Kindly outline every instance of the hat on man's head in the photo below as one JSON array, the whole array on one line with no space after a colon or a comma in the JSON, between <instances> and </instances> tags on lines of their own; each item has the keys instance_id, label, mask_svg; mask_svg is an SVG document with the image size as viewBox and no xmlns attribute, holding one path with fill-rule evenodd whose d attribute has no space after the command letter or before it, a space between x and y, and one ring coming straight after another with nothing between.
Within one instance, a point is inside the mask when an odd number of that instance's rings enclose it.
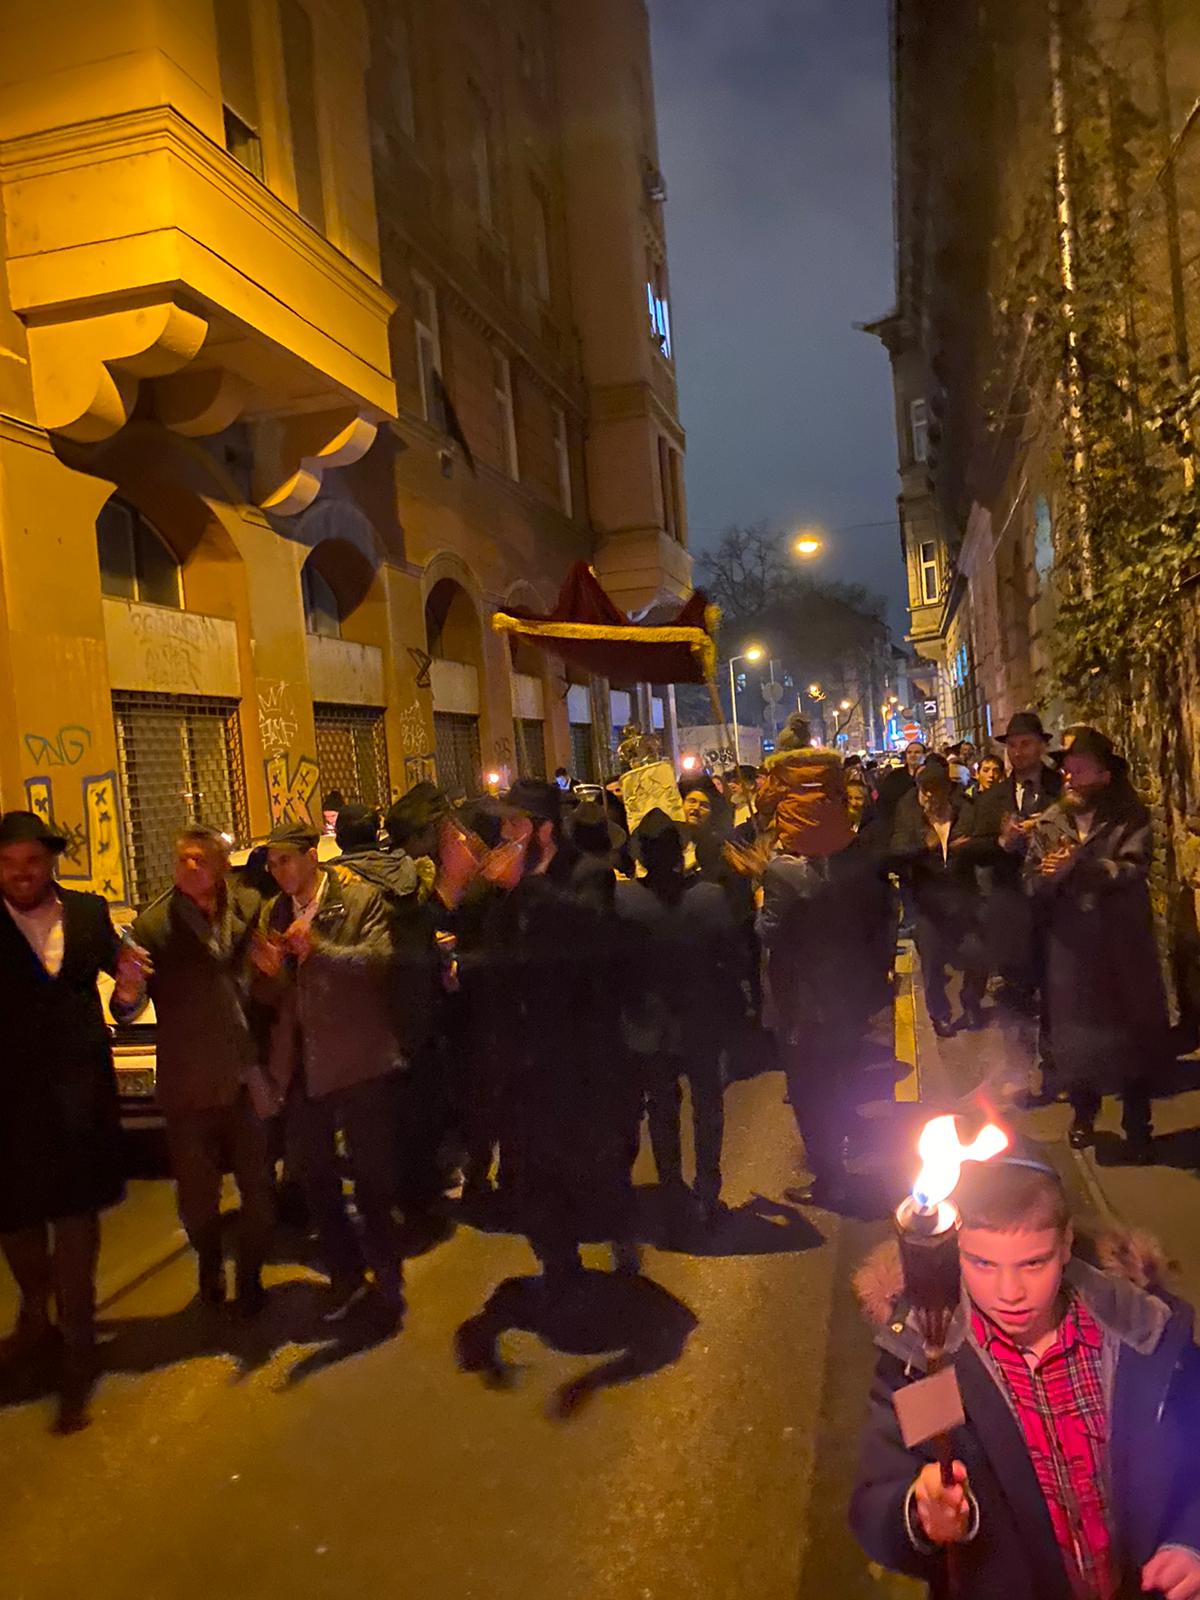
<instances>
[{"instance_id":1,"label":"hat on man's head","mask_svg":"<svg viewBox=\"0 0 1200 1600\"><path fill-rule=\"evenodd\" d=\"M627 835L608 815L606 808L596 801L584 801L568 812L564 820L564 832L569 841L582 851L589 854L606 854L620 849L626 843Z\"/></svg>"},{"instance_id":2,"label":"hat on man's head","mask_svg":"<svg viewBox=\"0 0 1200 1600\"><path fill-rule=\"evenodd\" d=\"M408 840L423 832L449 814L450 807L446 795L431 782L422 780L393 802L386 815L385 826L392 849L402 848Z\"/></svg>"},{"instance_id":3,"label":"hat on man's head","mask_svg":"<svg viewBox=\"0 0 1200 1600\"><path fill-rule=\"evenodd\" d=\"M1117 756L1113 742L1098 729L1088 726L1082 726L1076 731L1071 746L1065 753L1065 758L1082 755L1095 759L1112 771L1125 764L1121 758Z\"/></svg>"},{"instance_id":4,"label":"hat on man's head","mask_svg":"<svg viewBox=\"0 0 1200 1600\"><path fill-rule=\"evenodd\" d=\"M33 812L24 810L12 810L0 817L0 846L11 844L35 842L41 844L54 853L60 853L66 848L66 838Z\"/></svg>"},{"instance_id":5,"label":"hat on man's head","mask_svg":"<svg viewBox=\"0 0 1200 1600\"><path fill-rule=\"evenodd\" d=\"M377 843L380 824L379 812L374 808L361 803L355 803L342 807L338 812L335 828L336 841L343 850Z\"/></svg>"},{"instance_id":6,"label":"hat on man's head","mask_svg":"<svg viewBox=\"0 0 1200 1600\"><path fill-rule=\"evenodd\" d=\"M1020 711L1013 714L1005 732L996 736L1002 743L1017 735L1034 735L1045 740L1049 737L1044 728L1039 715L1033 711Z\"/></svg>"},{"instance_id":7,"label":"hat on man's head","mask_svg":"<svg viewBox=\"0 0 1200 1600\"><path fill-rule=\"evenodd\" d=\"M681 825L660 808L655 807L646 814L630 837L630 850L636 861L646 864L648 856L652 856L666 844L672 842L678 847L681 857L683 849L683 833Z\"/></svg>"},{"instance_id":8,"label":"hat on man's head","mask_svg":"<svg viewBox=\"0 0 1200 1600\"><path fill-rule=\"evenodd\" d=\"M952 789L953 783L948 767L944 762L931 758L926 761L917 772L915 780L918 789L942 788L948 791Z\"/></svg>"},{"instance_id":9,"label":"hat on man's head","mask_svg":"<svg viewBox=\"0 0 1200 1600\"><path fill-rule=\"evenodd\" d=\"M538 822L548 821L558 823L562 814L562 792L556 784L547 780L519 778L511 787L503 799L504 804L512 810L522 812Z\"/></svg>"},{"instance_id":10,"label":"hat on man's head","mask_svg":"<svg viewBox=\"0 0 1200 1600\"><path fill-rule=\"evenodd\" d=\"M317 829L309 822L299 821L287 821L279 824L273 829L267 841L270 848L289 848L303 853L316 848L320 836Z\"/></svg>"}]
</instances>

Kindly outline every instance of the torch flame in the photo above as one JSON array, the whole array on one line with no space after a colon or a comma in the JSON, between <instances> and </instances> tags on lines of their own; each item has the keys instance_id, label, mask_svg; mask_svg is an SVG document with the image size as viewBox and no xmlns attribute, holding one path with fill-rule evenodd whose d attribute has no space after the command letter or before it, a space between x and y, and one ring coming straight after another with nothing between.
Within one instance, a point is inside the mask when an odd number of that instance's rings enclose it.
<instances>
[{"instance_id":1,"label":"torch flame","mask_svg":"<svg viewBox=\"0 0 1200 1600\"><path fill-rule=\"evenodd\" d=\"M913 1186L913 1198L921 1211L930 1211L951 1195L959 1181L962 1164L967 1160L986 1161L1006 1149L1009 1142L1007 1135L995 1124L987 1124L970 1144L964 1146L958 1138L956 1117L944 1114L929 1121L922 1130L918 1144L922 1165Z\"/></svg>"}]
</instances>

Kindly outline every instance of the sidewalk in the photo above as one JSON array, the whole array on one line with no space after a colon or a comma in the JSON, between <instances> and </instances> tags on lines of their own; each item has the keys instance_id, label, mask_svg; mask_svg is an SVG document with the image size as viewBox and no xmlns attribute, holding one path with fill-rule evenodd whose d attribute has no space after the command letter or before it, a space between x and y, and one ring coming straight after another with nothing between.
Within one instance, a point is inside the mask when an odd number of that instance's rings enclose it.
<instances>
[{"instance_id":1,"label":"sidewalk","mask_svg":"<svg viewBox=\"0 0 1200 1600\"><path fill-rule=\"evenodd\" d=\"M1044 1145L1078 1204L1100 1218L1143 1229L1155 1236L1179 1270L1172 1283L1194 1304L1200 1304L1200 1061L1190 1059L1179 1062L1179 1093L1155 1100L1155 1166L1141 1167L1123 1165L1119 1102L1107 1099L1097 1125L1097 1147L1083 1152L1071 1151L1066 1138L1071 1116L1068 1106L1056 1104L1015 1115L1020 1128ZM961 1033L948 1040L937 1039L929 1019L914 951L911 988L916 1091L924 1104L951 1109L959 1102L1008 1104L1014 1091L1029 1082L1036 1058L1036 1024L986 1001L987 1026L980 1033Z\"/></svg>"}]
</instances>

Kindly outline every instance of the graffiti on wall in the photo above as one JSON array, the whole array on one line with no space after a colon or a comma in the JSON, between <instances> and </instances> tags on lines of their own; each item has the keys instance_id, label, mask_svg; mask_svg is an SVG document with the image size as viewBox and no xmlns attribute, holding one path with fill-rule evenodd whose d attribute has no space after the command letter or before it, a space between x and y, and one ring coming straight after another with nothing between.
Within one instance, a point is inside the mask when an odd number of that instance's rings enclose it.
<instances>
[{"instance_id":1,"label":"graffiti on wall","mask_svg":"<svg viewBox=\"0 0 1200 1600\"><path fill-rule=\"evenodd\" d=\"M81 725L64 725L54 734L27 732L22 739L35 767L44 767L76 766L93 743L90 729Z\"/></svg>"},{"instance_id":2,"label":"graffiti on wall","mask_svg":"<svg viewBox=\"0 0 1200 1600\"><path fill-rule=\"evenodd\" d=\"M268 796L273 826L285 822L309 822L313 819L310 804L318 788L319 774L317 763L309 757L302 756L298 759L294 768L290 768L287 753L281 753L266 760L265 765Z\"/></svg>"},{"instance_id":3,"label":"graffiti on wall","mask_svg":"<svg viewBox=\"0 0 1200 1600\"><path fill-rule=\"evenodd\" d=\"M133 637L139 650L141 675L147 681L169 686L170 692L204 692L204 669L210 652L222 639L219 619L164 607L130 607L129 621Z\"/></svg>"},{"instance_id":4,"label":"graffiti on wall","mask_svg":"<svg viewBox=\"0 0 1200 1600\"><path fill-rule=\"evenodd\" d=\"M414 699L410 704L399 712L399 722L402 747L406 754L418 754L426 749L428 741L426 721L418 700Z\"/></svg>"},{"instance_id":5,"label":"graffiti on wall","mask_svg":"<svg viewBox=\"0 0 1200 1600\"><path fill-rule=\"evenodd\" d=\"M283 680L261 680L257 690L259 729L264 752L269 758L278 756L289 749L298 732L299 722L292 698L291 685Z\"/></svg>"},{"instance_id":6,"label":"graffiti on wall","mask_svg":"<svg viewBox=\"0 0 1200 1600\"><path fill-rule=\"evenodd\" d=\"M128 905L128 884L116 778L115 772L82 778L83 822L81 826L61 823L55 808L54 782L50 777L36 776L25 779L28 808L63 835L67 841L60 863L59 879L71 887L98 893L114 905Z\"/></svg>"},{"instance_id":7,"label":"graffiti on wall","mask_svg":"<svg viewBox=\"0 0 1200 1600\"><path fill-rule=\"evenodd\" d=\"M421 689L428 689L431 685L431 669L433 658L430 653L421 648L409 646L408 652L416 670L416 688Z\"/></svg>"}]
</instances>

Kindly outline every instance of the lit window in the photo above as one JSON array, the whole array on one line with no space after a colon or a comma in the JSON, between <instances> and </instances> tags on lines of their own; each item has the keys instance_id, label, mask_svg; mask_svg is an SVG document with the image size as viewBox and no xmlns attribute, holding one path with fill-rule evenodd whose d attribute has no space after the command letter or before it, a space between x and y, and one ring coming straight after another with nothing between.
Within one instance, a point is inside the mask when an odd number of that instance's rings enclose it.
<instances>
[{"instance_id":1,"label":"lit window","mask_svg":"<svg viewBox=\"0 0 1200 1600\"><path fill-rule=\"evenodd\" d=\"M422 412L426 420L439 427L443 425L437 378L441 370L440 335L436 294L433 287L426 279L414 273L414 322Z\"/></svg>"},{"instance_id":2,"label":"lit window","mask_svg":"<svg viewBox=\"0 0 1200 1600\"><path fill-rule=\"evenodd\" d=\"M501 445L505 469L513 480L519 479L519 465L512 383L511 366L508 357L499 351L493 350L494 391L497 406Z\"/></svg>"},{"instance_id":3,"label":"lit window","mask_svg":"<svg viewBox=\"0 0 1200 1600\"><path fill-rule=\"evenodd\" d=\"M1034 566L1039 580L1044 581L1053 570L1055 558L1053 525L1050 506L1045 497L1038 497L1035 510L1034 547Z\"/></svg>"},{"instance_id":4,"label":"lit window","mask_svg":"<svg viewBox=\"0 0 1200 1600\"><path fill-rule=\"evenodd\" d=\"M554 411L555 448L560 504L563 514L569 518L573 515L573 491L568 427L565 414L561 407L556 407Z\"/></svg>"},{"instance_id":5,"label":"lit window","mask_svg":"<svg viewBox=\"0 0 1200 1600\"><path fill-rule=\"evenodd\" d=\"M490 108L480 92L472 86L471 95L472 120L470 153L476 208L481 223L488 228L494 227L494 177L493 140Z\"/></svg>"},{"instance_id":6,"label":"lit window","mask_svg":"<svg viewBox=\"0 0 1200 1600\"><path fill-rule=\"evenodd\" d=\"M928 458L928 410L927 403L923 398L910 402L910 430L912 458L915 463L925 463Z\"/></svg>"},{"instance_id":7,"label":"lit window","mask_svg":"<svg viewBox=\"0 0 1200 1600\"><path fill-rule=\"evenodd\" d=\"M178 609L183 607L180 566L174 554L151 524L133 506L114 496L101 508L96 525L102 594L108 597Z\"/></svg>"},{"instance_id":8,"label":"lit window","mask_svg":"<svg viewBox=\"0 0 1200 1600\"><path fill-rule=\"evenodd\" d=\"M920 544L919 554L922 603L929 604L936 602L939 594L937 551L936 542L931 541Z\"/></svg>"},{"instance_id":9,"label":"lit window","mask_svg":"<svg viewBox=\"0 0 1200 1600\"><path fill-rule=\"evenodd\" d=\"M671 361L673 353L669 304L666 289L665 270L660 264L652 267L652 275L647 284L647 294L651 336L664 358Z\"/></svg>"}]
</instances>

